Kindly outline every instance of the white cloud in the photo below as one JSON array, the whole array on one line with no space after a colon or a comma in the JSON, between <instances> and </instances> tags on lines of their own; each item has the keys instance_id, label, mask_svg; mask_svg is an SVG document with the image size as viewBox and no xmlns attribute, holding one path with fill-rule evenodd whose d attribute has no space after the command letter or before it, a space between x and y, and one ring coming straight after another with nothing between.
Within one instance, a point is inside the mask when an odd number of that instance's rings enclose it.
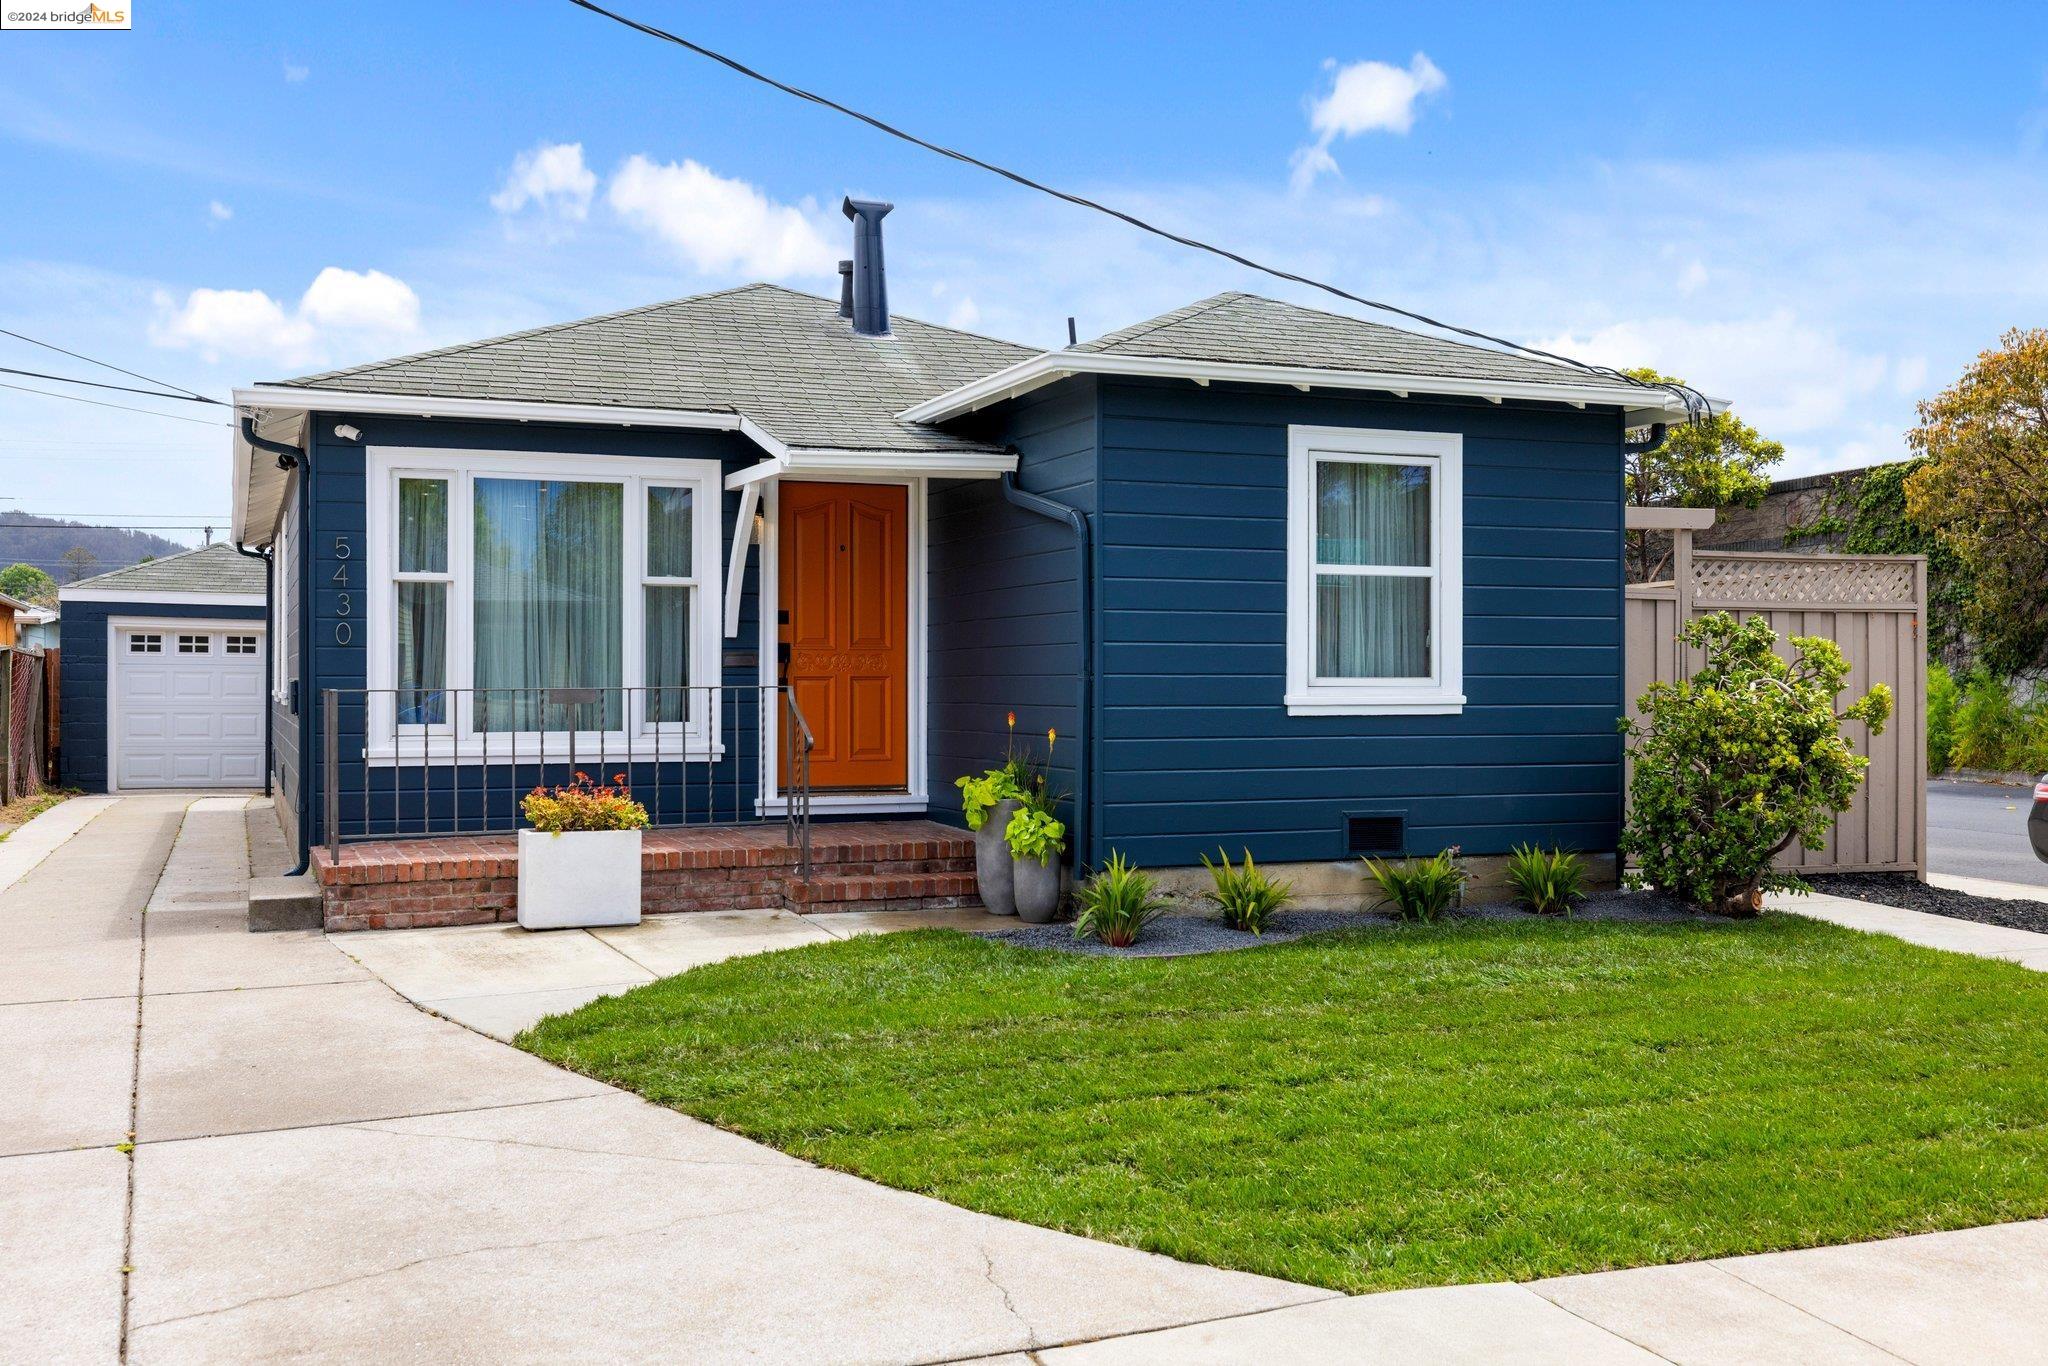
<instances>
[{"instance_id":1,"label":"white cloud","mask_svg":"<svg viewBox=\"0 0 2048 1366\"><path fill-rule=\"evenodd\" d=\"M585 220L598 178L586 166L581 143L541 144L518 155L501 188L491 198L490 203L500 214L513 215L531 204L539 210L577 221Z\"/></svg>"},{"instance_id":2,"label":"white cloud","mask_svg":"<svg viewBox=\"0 0 2048 1366\"><path fill-rule=\"evenodd\" d=\"M838 254L827 240L816 206L808 200L798 205L777 204L744 180L722 178L694 160L662 164L634 154L611 179L607 192L608 204L627 224L660 240L704 273L736 272L769 278L833 275Z\"/></svg>"},{"instance_id":3,"label":"white cloud","mask_svg":"<svg viewBox=\"0 0 2048 1366\"><path fill-rule=\"evenodd\" d=\"M157 347L197 350L209 364L231 356L287 365L309 363L330 354L337 343L363 347L385 346L406 339L418 330L419 300L411 287L380 271L356 272L329 266L320 272L292 311L262 290L195 288L181 302L164 290L152 296L158 314L148 333Z\"/></svg>"},{"instance_id":4,"label":"white cloud","mask_svg":"<svg viewBox=\"0 0 2048 1366\"><path fill-rule=\"evenodd\" d=\"M279 303L262 290L232 290L196 288L178 305L170 294L160 291L154 297L160 316L150 333L153 344L163 347L198 350L210 364L227 355L274 358L289 365L311 358L315 331L305 320L289 315Z\"/></svg>"},{"instance_id":5,"label":"white cloud","mask_svg":"<svg viewBox=\"0 0 2048 1366\"><path fill-rule=\"evenodd\" d=\"M299 314L317 327L383 334L405 334L416 330L419 322L419 298L407 284L378 270L356 272L331 266L322 269L303 296Z\"/></svg>"},{"instance_id":6,"label":"white cloud","mask_svg":"<svg viewBox=\"0 0 2048 1366\"><path fill-rule=\"evenodd\" d=\"M1376 131L1405 135L1413 127L1419 101L1444 89L1448 78L1424 53L1417 52L1406 69L1378 61L1361 61L1340 66L1331 59L1324 67L1335 72L1328 89L1309 105L1309 123L1317 141L1296 150L1291 159L1293 188L1303 191L1321 175L1341 173L1330 149L1334 141Z\"/></svg>"},{"instance_id":7,"label":"white cloud","mask_svg":"<svg viewBox=\"0 0 2048 1366\"><path fill-rule=\"evenodd\" d=\"M234 212L230 206L217 199L210 201L208 208L209 217L215 223L225 222L233 218Z\"/></svg>"},{"instance_id":8,"label":"white cloud","mask_svg":"<svg viewBox=\"0 0 2048 1366\"><path fill-rule=\"evenodd\" d=\"M303 83L309 78L310 70L307 66L293 63L288 60L283 63L282 69L283 79L288 83Z\"/></svg>"},{"instance_id":9,"label":"white cloud","mask_svg":"<svg viewBox=\"0 0 2048 1366\"><path fill-rule=\"evenodd\" d=\"M981 319L981 312L975 301L970 297L962 297L955 302L948 312L946 322L948 326L963 330L972 330L977 327Z\"/></svg>"}]
</instances>

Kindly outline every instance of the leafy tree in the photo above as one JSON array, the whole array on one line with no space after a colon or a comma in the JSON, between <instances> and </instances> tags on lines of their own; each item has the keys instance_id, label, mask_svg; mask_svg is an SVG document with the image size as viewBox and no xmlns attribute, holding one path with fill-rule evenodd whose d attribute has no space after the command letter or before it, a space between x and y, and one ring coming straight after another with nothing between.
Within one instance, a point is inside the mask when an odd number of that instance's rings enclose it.
<instances>
[{"instance_id":1,"label":"leafy tree","mask_svg":"<svg viewBox=\"0 0 2048 1366\"><path fill-rule=\"evenodd\" d=\"M16 563L0 571L0 592L18 600L34 603L47 603L55 600L57 585L50 575L38 567L25 563Z\"/></svg>"},{"instance_id":2,"label":"leafy tree","mask_svg":"<svg viewBox=\"0 0 2048 1366\"><path fill-rule=\"evenodd\" d=\"M1904 482L1906 508L1913 520L1933 530L1955 552L1975 583L1966 614L1978 639L1982 661L1995 672L2009 674L2048 663L2048 329L2014 329L2005 333L1998 348L1985 351L1954 385L1919 406L1920 423L1908 435L1909 443L1927 458Z\"/></svg>"},{"instance_id":3,"label":"leafy tree","mask_svg":"<svg viewBox=\"0 0 2048 1366\"><path fill-rule=\"evenodd\" d=\"M1670 425L1663 441L1645 450L1632 443L1624 461L1627 502L1640 507L1659 505L1689 507L1758 506L1770 486L1765 471L1784 457L1783 445L1766 439L1728 411L1692 423ZM1642 531L1629 532L1630 576L1637 581L1647 581L1662 571L1669 555L1668 536ZM1632 378L1652 383L1680 382L1646 367L1627 371Z\"/></svg>"},{"instance_id":4,"label":"leafy tree","mask_svg":"<svg viewBox=\"0 0 2048 1366\"><path fill-rule=\"evenodd\" d=\"M1653 682L1639 701L1640 720L1622 722L1633 760L1629 812L1620 847L1632 866L1631 878L1723 914L1753 915L1765 887L1801 888L1798 878L1772 870L1773 858L1798 839L1815 848L1825 844L1835 818L1849 807L1870 763L1853 752L1841 732L1842 722L1857 719L1879 734L1892 712L1892 691L1881 683L1839 712L1836 707L1850 668L1838 644L1823 637L1793 637L1790 661L1775 653L1778 635L1761 616L1739 622L1727 613L1714 613L1685 625L1678 639L1704 653L1704 666L1689 679Z\"/></svg>"},{"instance_id":5,"label":"leafy tree","mask_svg":"<svg viewBox=\"0 0 2048 1366\"><path fill-rule=\"evenodd\" d=\"M96 572L99 567L99 559L93 552L82 546L74 546L62 554L60 558L66 574L67 582L75 582Z\"/></svg>"}]
</instances>

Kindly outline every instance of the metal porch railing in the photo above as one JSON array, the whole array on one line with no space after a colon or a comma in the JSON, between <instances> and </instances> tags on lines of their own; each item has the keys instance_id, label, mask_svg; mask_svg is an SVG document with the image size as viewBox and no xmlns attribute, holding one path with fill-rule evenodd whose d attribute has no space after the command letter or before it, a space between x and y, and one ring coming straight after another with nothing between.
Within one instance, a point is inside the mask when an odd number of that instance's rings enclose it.
<instances>
[{"instance_id":1,"label":"metal porch railing","mask_svg":"<svg viewBox=\"0 0 2048 1366\"><path fill-rule=\"evenodd\" d=\"M713 685L709 686L402 689L326 689L321 692L321 839L332 862L348 842L513 832L523 827L520 800L536 786L563 783L582 771L602 783L621 782L648 810L651 829L783 824L787 843L797 850L799 877L809 880L811 860L810 754L816 739L794 695L783 685ZM780 763L774 771L765 741L772 717Z\"/></svg>"}]
</instances>

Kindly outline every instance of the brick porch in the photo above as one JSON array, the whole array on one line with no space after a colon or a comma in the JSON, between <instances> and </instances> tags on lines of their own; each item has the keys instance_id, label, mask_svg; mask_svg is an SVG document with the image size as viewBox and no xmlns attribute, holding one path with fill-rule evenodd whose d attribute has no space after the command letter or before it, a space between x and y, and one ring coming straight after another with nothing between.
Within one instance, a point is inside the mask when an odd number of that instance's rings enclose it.
<instances>
[{"instance_id":1,"label":"brick porch","mask_svg":"<svg viewBox=\"0 0 2048 1366\"><path fill-rule=\"evenodd\" d=\"M787 908L801 913L967 907L978 906L971 836L928 820L827 823L812 827L812 877L807 884L796 878L797 850L787 845L781 825L728 829L650 831L643 838L643 914L709 910ZM327 931L467 925L516 920L517 837L507 834L366 842L342 845L338 862L331 862L324 847L314 850L312 870L321 884L324 926Z\"/></svg>"}]
</instances>

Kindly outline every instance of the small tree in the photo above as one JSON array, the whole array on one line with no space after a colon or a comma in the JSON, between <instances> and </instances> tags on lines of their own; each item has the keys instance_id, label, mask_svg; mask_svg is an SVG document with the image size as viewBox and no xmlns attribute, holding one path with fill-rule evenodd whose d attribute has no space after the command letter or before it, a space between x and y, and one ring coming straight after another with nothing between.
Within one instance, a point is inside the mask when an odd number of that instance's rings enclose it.
<instances>
[{"instance_id":1,"label":"small tree","mask_svg":"<svg viewBox=\"0 0 2048 1366\"><path fill-rule=\"evenodd\" d=\"M1822 637L1793 637L1791 661L1774 652L1779 637L1761 617L1739 622L1727 614L1712 614L1684 626L1679 640L1704 652L1705 665L1688 680L1653 683L1639 701L1640 721L1622 723L1633 759L1630 810L1621 843L1635 885L1650 884L1699 906L1731 915L1755 914L1765 888L1801 888L1798 878L1772 871L1772 860L1797 839L1814 848L1825 844L1835 818L1849 807L1870 760L1852 752L1841 732L1842 722L1857 719L1879 734L1892 712L1890 688L1880 684L1840 712L1835 709L1850 669L1837 643Z\"/></svg>"},{"instance_id":2,"label":"small tree","mask_svg":"<svg viewBox=\"0 0 2048 1366\"><path fill-rule=\"evenodd\" d=\"M1632 444L1625 457L1625 486L1627 502L1640 508L1657 505L1702 508L1758 505L1770 487L1766 470L1784 457L1783 445L1766 439L1728 411L1691 423L1671 425L1662 443L1646 448ZM1641 530L1628 532L1631 578L1644 582L1660 572L1668 555L1668 537ZM1626 371L1633 378L1651 383L1681 382L1646 368Z\"/></svg>"},{"instance_id":3,"label":"small tree","mask_svg":"<svg viewBox=\"0 0 2048 1366\"><path fill-rule=\"evenodd\" d=\"M1911 446L1928 457L1904 481L1905 505L1914 521L1935 531L1961 558L1973 585L1966 616L1978 639L1983 663L2006 675L2048 664L2048 329L2007 331L1998 348L1984 352L1954 385L1919 406L1920 424L1907 435Z\"/></svg>"},{"instance_id":4,"label":"small tree","mask_svg":"<svg viewBox=\"0 0 2048 1366\"><path fill-rule=\"evenodd\" d=\"M57 586L49 574L36 566L25 563L16 563L0 570L0 592L20 601L42 604L55 602Z\"/></svg>"},{"instance_id":5,"label":"small tree","mask_svg":"<svg viewBox=\"0 0 2048 1366\"><path fill-rule=\"evenodd\" d=\"M100 563L97 556L90 550L82 546L74 546L59 556L68 581L74 583L96 572Z\"/></svg>"}]
</instances>

